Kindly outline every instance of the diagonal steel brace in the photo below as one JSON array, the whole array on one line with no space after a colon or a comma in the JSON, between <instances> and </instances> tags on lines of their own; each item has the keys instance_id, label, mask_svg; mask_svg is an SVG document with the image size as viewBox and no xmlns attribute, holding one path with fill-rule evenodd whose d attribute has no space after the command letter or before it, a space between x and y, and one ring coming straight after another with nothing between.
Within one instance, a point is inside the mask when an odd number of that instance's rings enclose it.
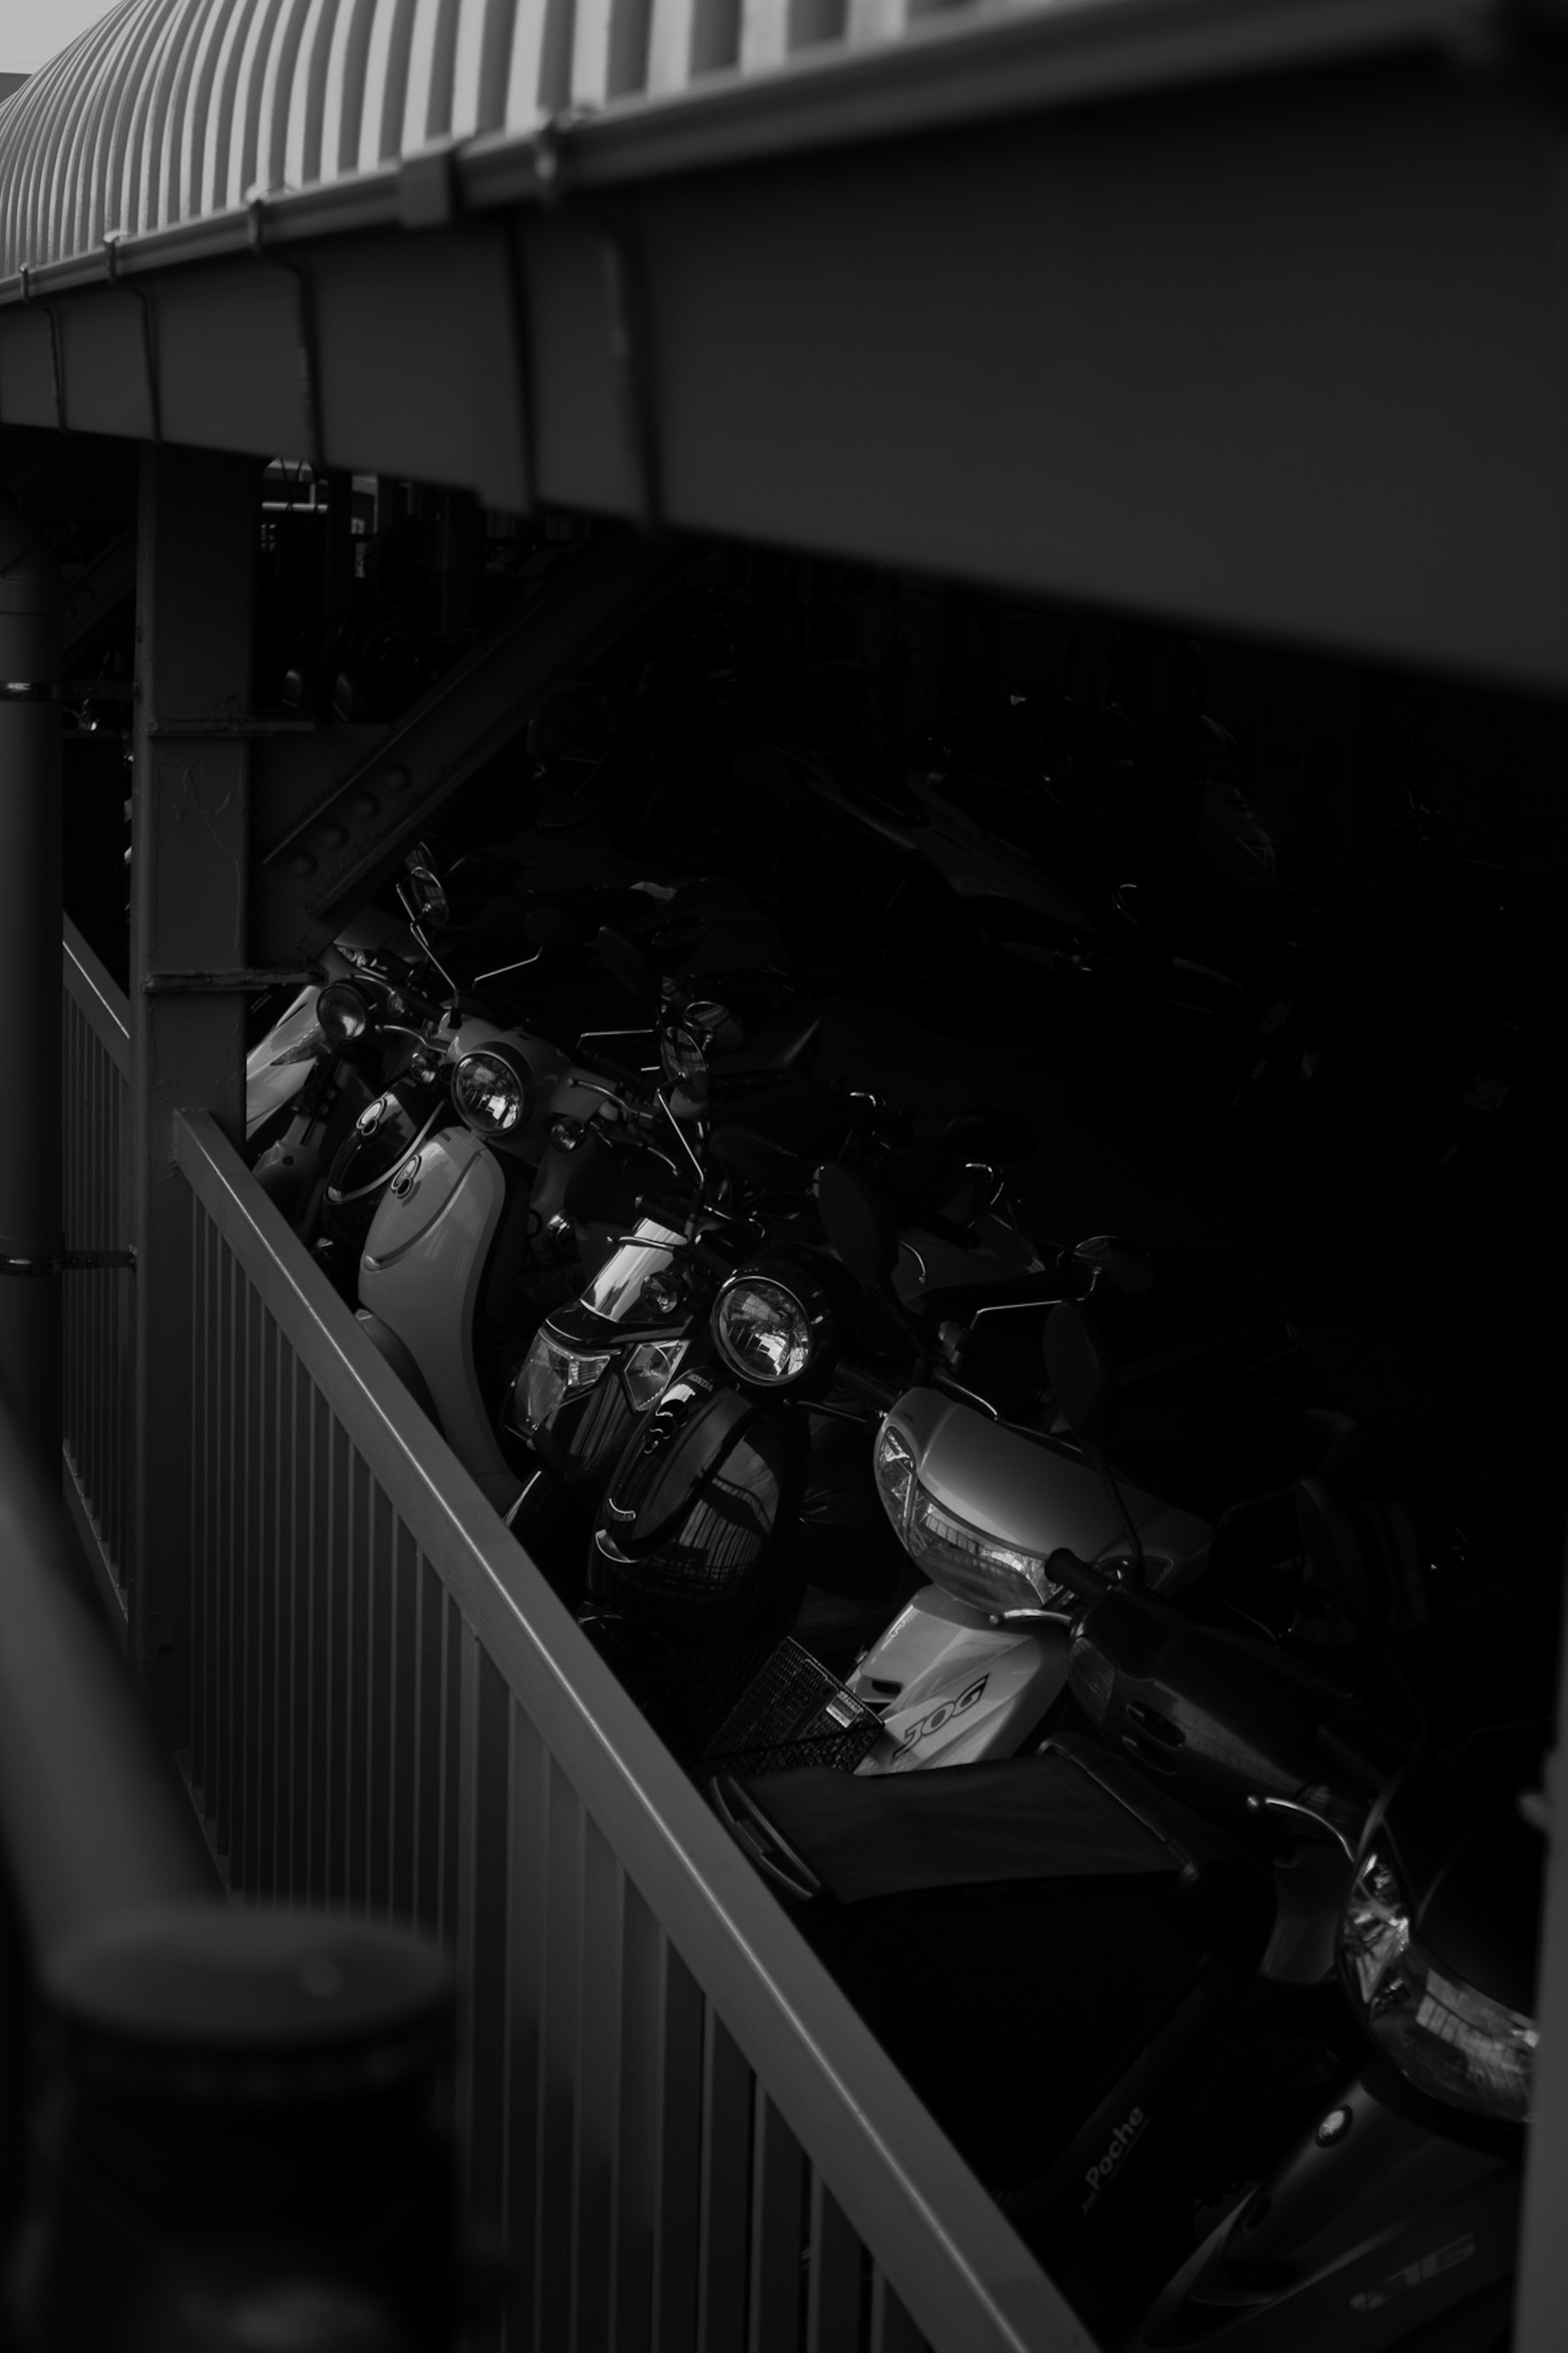
<instances>
[{"instance_id":1,"label":"diagonal steel brace","mask_svg":"<svg viewBox=\"0 0 1568 2353\"><path fill-rule=\"evenodd\" d=\"M269 847L251 875L249 946L256 963L307 963L331 941L342 923L389 872L435 810L519 731L534 709L596 658L690 558L688 543L617 532L592 541L584 555L553 578L537 601L508 618L458 662L366 752L362 737L355 764Z\"/></svg>"}]
</instances>

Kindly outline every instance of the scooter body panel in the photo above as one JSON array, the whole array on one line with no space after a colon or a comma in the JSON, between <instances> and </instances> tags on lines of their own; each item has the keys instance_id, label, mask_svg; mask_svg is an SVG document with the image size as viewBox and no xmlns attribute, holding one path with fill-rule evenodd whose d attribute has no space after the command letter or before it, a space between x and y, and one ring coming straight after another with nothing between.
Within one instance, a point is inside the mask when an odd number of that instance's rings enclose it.
<instances>
[{"instance_id":1,"label":"scooter body panel","mask_svg":"<svg viewBox=\"0 0 1568 2353\"><path fill-rule=\"evenodd\" d=\"M1473 2337L1460 2326L1443 2343L1481 2353L1496 2342L1501 2319L1487 2292L1510 2280L1516 2260L1521 2185L1520 2152L1506 2134L1470 2130L1410 2089L1384 2062L1374 2060L1238 2211L1223 2221L1169 2283L1145 2317L1134 2341L1141 2353L1198 2343L1231 2353L1313 2353L1349 2332L1358 2353L1425 2341L1447 2315L1458 2325L1468 2309L1477 2316Z\"/></svg>"},{"instance_id":2,"label":"scooter body panel","mask_svg":"<svg viewBox=\"0 0 1568 2353\"><path fill-rule=\"evenodd\" d=\"M882 1734L857 1770L866 1776L970 1763L1012 1755L1043 1717L1067 1680L1068 1621L1045 1623L1026 1630L1000 1628L932 1585L917 1593L863 1658L847 1685L853 1697L882 1712Z\"/></svg>"},{"instance_id":3,"label":"scooter body panel","mask_svg":"<svg viewBox=\"0 0 1568 2353\"><path fill-rule=\"evenodd\" d=\"M453 1451L498 1508L509 1508L520 1484L491 1433L490 1415L480 1389L472 1341L487 1264L507 1208L504 1172L484 1142L461 1127L442 1132L402 1165L378 1204L360 1267L361 1304L396 1335L425 1377L441 1427Z\"/></svg>"}]
</instances>

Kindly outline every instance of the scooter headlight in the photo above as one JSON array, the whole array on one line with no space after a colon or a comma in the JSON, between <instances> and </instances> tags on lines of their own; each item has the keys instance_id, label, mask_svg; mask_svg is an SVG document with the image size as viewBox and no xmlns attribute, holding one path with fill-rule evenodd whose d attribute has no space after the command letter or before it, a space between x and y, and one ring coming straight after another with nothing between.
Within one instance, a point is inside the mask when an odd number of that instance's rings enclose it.
<instances>
[{"instance_id":1,"label":"scooter headlight","mask_svg":"<svg viewBox=\"0 0 1568 2353\"><path fill-rule=\"evenodd\" d=\"M611 1350L582 1350L560 1340L544 1326L535 1333L516 1386L515 1397L519 1428L529 1433L545 1427L565 1404L598 1385L611 1361Z\"/></svg>"},{"instance_id":2,"label":"scooter headlight","mask_svg":"<svg viewBox=\"0 0 1568 2353\"><path fill-rule=\"evenodd\" d=\"M1374 1850L1367 1853L1357 1873L1339 1931L1341 1976L1373 2041L1398 2069L1421 2090L1456 2107L1488 2117L1523 2124L1531 2119L1536 2021L1447 1975L1412 1936L1409 1901L1388 1856Z\"/></svg>"},{"instance_id":3,"label":"scooter headlight","mask_svg":"<svg viewBox=\"0 0 1568 2353\"><path fill-rule=\"evenodd\" d=\"M526 1124L533 1108L534 1086L532 1075L522 1060L500 1045L489 1045L465 1055L457 1064L452 1084L453 1103L467 1124L480 1136L492 1137L515 1134Z\"/></svg>"},{"instance_id":4,"label":"scooter headlight","mask_svg":"<svg viewBox=\"0 0 1568 2353\"><path fill-rule=\"evenodd\" d=\"M915 1454L899 1427L888 1420L879 1433L873 1458L877 1488L897 1534L913 1559L930 1579L960 1601L990 1616L1012 1609L1069 1609L1071 1600L1067 1589L1046 1577L1044 1555L1007 1544L960 1517L938 1501L918 1478Z\"/></svg>"},{"instance_id":5,"label":"scooter headlight","mask_svg":"<svg viewBox=\"0 0 1568 2353\"><path fill-rule=\"evenodd\" d=\"M690 1343L685 1338L668 1341L651 1341L641 1344L628 1353L623 1367L623 1380L630 1404L639 1415L655 1403L683 1361Z\"/></svg>"},{"instance_id":6,"label":"scooter headlight","mask_svg":"<svg viewBox=\"0 0 1568 2353\"><path fill-rule=\"evenodd\" d=\"M371 1008L363 994L350 983L334 982L322 989L317 1001L317 1018L322 1034L331 1045L340 1048L363 1039L372 1027Z\"/></svg>"},{"instance_id":7,"label":"scooter headlight","mask_svg":"<svg viewBox=\"0 0 1568 2353\"><path fill-rule=\"evenodd\" d=\"M815 1283L794 1269L770 1266L742 1270L721 1287L712 1310L711 1333L718 1353L730 1370L744 1382L776 1389L796 1383L806 1375L831 1337L832 1321L826 1299Z\"/></svg>"}]
</instances>

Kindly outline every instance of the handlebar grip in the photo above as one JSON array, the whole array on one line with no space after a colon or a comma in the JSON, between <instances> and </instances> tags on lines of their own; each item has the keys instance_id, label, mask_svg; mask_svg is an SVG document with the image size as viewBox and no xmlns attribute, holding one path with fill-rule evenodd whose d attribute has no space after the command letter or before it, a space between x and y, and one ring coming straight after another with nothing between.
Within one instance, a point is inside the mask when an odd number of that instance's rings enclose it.
<instances>
[{"instance_id":1,"label":"handlebar grip","mask_svg":"<svg viewBox=\"0 0 1568 2353\"><path fill-rule=\"evenodd\" d=\"M1045 1564L1045 1575L1047 1580L1065 1587L1079 1598L1090 1602L1103 1599L1110 1589L1109 1582L1091 1566L1082 1561L1068 1547L1058 1547L1048 1556Z\"/></svg>"}]
</instances>

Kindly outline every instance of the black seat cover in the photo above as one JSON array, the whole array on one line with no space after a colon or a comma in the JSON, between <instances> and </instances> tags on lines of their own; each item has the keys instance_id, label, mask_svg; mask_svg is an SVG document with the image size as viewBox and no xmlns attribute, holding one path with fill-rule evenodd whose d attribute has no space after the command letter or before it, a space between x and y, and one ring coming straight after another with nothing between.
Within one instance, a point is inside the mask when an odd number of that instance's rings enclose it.
<instances>
[{"instance_id":1,"label":"black seat cover","mask_svg":"<svg viewBox=\"0 0 1568 2353\"><path fill-rule=\"evenodd\" d=\"M876 1778L816 1772L771 1776L742 1784L815 1872L846 1891L802 1906L795 1915L839 1982L980 2177L999 2191L1048 2184L1029 2228L1045 2242L1085 2228L1081 2179L1117 2123L1178 2060L1198 2064L1260 1952L1273 1908L1269 1877L1225 1836L1086 1739L1057 1741L1036 1758ZM977 2038L1000 1993L1005 2004L1005 2063L977 2064Z\"/></svg>"},{"instance_id":2,"label":"black seat cover","mask_svg":"<svg viewBox=\"0 0 1568 2353\"><path fill-rule=\"evenodd\" d=\"M1291 1400L1249 1392L1201 1393L1145 1403L1130 1401L1121 1391L1117 1356L1101 1322L1086 1303L1068 1299L1051 1312L1044 1334L1044 1362L1058 1409L1082 1444L1104 1456L1113 1470L1150 1494L1215 1522L1242 1493L1298 1478L1316 1466L1331 1438L1321 1419Z\"/></svg>"},{"instance_id":3,"label":"black seat cover","mask_svg":"<svg viewBox=\"0 0 1568 2353\"><path fill-rule=\"evenodd\" d=\"M716 1089L716 1124L710 1144L720 1156L738 1166L757 1156L770 1163L782 1155L791 1160L816 1160L840 1142L845 1121L826 1083L812 1077L803 1077L730 1103Z\"/></svg>"},{"instance_id":4,"label":"black seat cover","mask_svg":"<svg viewBox=\"0 0 1568 2353\"><path fill-rule=\"evenodd\" d=\"M1114 1468L1143 1491L1214 1523L1244 1494L1298 1479L1315 1466L1330 1440L1323 1422L1293 1401L1259 1393L1227 1392L1121 1407L1107 1451Z\"/></svg>"}]
</instances>

